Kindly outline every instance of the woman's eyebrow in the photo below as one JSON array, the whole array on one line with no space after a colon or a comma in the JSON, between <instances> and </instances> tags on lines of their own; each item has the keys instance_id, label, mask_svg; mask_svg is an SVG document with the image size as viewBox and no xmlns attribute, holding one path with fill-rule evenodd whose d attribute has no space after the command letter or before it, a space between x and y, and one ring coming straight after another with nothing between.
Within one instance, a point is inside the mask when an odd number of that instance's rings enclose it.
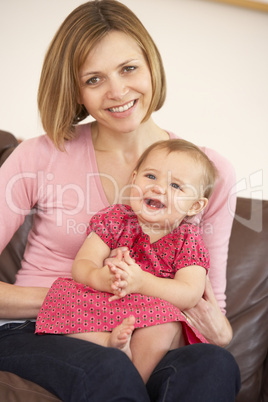
<instances>
[{"instance_id":1,"label":"woman's eyebrow","mask_svg":"<svg viewBox=\"0 0 268 402\"><path fill-rule=\"evenodd\" d=\"M93 72L88 72L82 73L84 74L79 77L82 78L89 75L97 75L101 72L95 71L91 71Z\"/></svg>"},{"instance_id":2,"label":"woman's eyebrow","mask_svg":"<svg viewBox=\"0 0 268 402\"><path fill-rule=\"evenodd\" d=\"M137 59L129 59L121 63L116 67L119 68L120 68L130 63L136 62L140 61ZM101 73L101 71L89 71L85 72L79 77L82 78L89 75L97 75Z\"/></svg>"},{"instance_id":3,"label":"woman's eyebrow","mask_svg":"<svg viewBox=\"0 0 268 402\"><path fill-rule=\"evenodd\" d=\"M134 58L130 59L129 59L123 62L118 65L119 68L124 66L125 65L131 63L140 61L137 59L132 59Z\"/></svg>"}]
</instances>

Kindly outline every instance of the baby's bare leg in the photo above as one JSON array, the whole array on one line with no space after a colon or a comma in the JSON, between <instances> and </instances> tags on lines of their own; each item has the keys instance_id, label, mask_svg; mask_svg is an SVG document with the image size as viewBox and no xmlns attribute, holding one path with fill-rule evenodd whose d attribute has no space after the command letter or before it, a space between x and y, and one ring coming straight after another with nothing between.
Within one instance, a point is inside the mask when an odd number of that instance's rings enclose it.
<instances>
[{"instance_id":1,"label":"baby's bare leg","mask_svg":"<svg viewBox=\"0 0 268 402\"><path fill-rule=\"evenodd\" d=\"M178 321L144 328L136 329L131 339L132 361L143 379L144 383L146 383L155 367L169 350L179 347L184 346L184 342L181 325Z\"/></svg>"},{"instance_id":2,"label":"baby's bare leg","mask_svg":"<svg viewBox=\"0 0 268 402\"><path fill-rule=\"evenodd\" d=\"M116 348L121 350L128 355L131 360L132 358L130 347L130 340L134 329L135 317L131 316L123 320L121 324L114 328L112 332L91 332L72 334L66 336L68 336L88 341L95 343L102 346Z\"/></svg>"}]
</instances>

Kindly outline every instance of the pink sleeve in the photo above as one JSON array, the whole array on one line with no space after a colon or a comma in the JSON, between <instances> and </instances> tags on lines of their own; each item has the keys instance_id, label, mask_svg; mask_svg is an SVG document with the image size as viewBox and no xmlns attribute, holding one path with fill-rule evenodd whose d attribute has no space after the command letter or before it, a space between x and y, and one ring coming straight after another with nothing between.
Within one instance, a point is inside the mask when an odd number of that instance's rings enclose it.
<instances>
[{"instance_id":1,"label":"pink sleeve","mask_svg":"<svg viewBox=\"0 0 268 402\"><path fill-rule=\"evenodd\" d=\"M227 262L229 242L236 205L236 192L235 188L236 182L236 178L234 168L228 160L212 149L200 147L214 163L218 171L219 176L213 193L209 201L208 207L206 208L202 217L196 217L196 223L202 219L201 223L203 230L203 239L205 244L208 249L210 256L210 265L209 276L216 298L223 313L225 314L226 300L225 289L226 291L226 276ZM170 138L179 138L173 133L169 132Z\"/></svg>"},{"instance_id":2,"label":"pink sleeve","mask_svg":"<svg viewBox=\"0 0 268 402\"><path fill-rule=\"evenodd\" d=\"M218 171L218 179L213 193L209 201L208 207L205 210L202 219L203 239L205 244L209 251L210 257L210 265L209 276L216 298L223 313L226 313L226 297L225 293L226 287L226 272L229 242L236 203L235 184L235 174L233 166L223 157L213 150L207 149L203 149L208 156L214 163Z\"/></svg>"},{"instance_id":3,"label":"pink sleeve","mask_svg":"<svg viewBox=\"0 0 268 402\"><path fill-rule=\"evenodd\" d=\"M20 145L15 149L2 166L0 170L0 186L1 190L0 199L0 228L0 253L3 250L17 229L23 222L26 216L34 205L35 194L37 194L37 181L36 176L30 166L31 143L25 142Z\"/></svg>"},{"instance_id":4,"label":"pink sleeve","mask_svg":"<svg viewBox=\"0 0 268 402\"><path fill-rule=\"evenodd\" d=\"M15 232L21 225L24 222L25 216L31 212L41 212L42 207L38 206L45 196L44 191L44 184L46 173L49 168L55 148L50 140L45 136L41 136L22 142L10 155L0 169L0 186L1 190L0 197L0 228L0 252L4 249ZM33 210L36 206L36 211Z\"/></svg>"}]
</instances>

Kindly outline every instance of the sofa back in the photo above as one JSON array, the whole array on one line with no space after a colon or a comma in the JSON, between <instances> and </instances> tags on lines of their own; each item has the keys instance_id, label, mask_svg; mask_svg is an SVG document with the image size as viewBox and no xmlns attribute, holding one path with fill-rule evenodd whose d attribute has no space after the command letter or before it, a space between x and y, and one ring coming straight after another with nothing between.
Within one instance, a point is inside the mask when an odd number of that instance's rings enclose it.
<instances>
[{"instance_id":1,"label":"sofa back","mask_svg":"<svg viewBox=\"0 0 268 402\"><path fill-rule=\"evenodd\" d=\"M257 200L238 197L237 202L236 214L233 225L229 249L227 273L227 316L232 326L234 335L232 340L227 348L235 357L241 371L242 389L236 401L243 402L268 402L268 360L267 356L268 344L268 201Z\"/></svg>"}]
</instances>

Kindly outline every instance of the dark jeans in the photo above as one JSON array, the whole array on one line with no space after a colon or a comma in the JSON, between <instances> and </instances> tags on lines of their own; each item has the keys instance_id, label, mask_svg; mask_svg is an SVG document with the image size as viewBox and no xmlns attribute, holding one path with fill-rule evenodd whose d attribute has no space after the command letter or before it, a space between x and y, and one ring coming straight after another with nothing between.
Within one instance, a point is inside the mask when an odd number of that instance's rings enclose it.
<instances>
[{"instance_id":1,"label":"dark jeans","mask_svg":"<svg viewBox=\"0 0 268 402\"><path fill-rule=\"evenodd\" d=\"M149 402L149 400L156 402L233 402L239 389L240 379L239 370L232 356L225 350L215 346L200 344L185 347L169 352L156 368L147 385L148 393L138 373L126 355L120 351L115 349L102 347L91 343L60 335L34 335L35 323L27 322L23 324L6 324L0 328L0 370L12 372L24 378L32 381L42 386L65 402L101 402Z\"/></svg>"},{"instance_id":2,"label":"dark jeans","mask_svg":"<svg viewBox=\"0 0 268 402\"><path fill-rule=\"evenodd\" d=\"M170 351L162 360L155 369L147 384L148 393L151 401L156 402L234 402L236 396L240 389L240 372L237 363L231 354L223 348L213 345L201 343L183 347Z\"/></svg>"}]
</instances>

